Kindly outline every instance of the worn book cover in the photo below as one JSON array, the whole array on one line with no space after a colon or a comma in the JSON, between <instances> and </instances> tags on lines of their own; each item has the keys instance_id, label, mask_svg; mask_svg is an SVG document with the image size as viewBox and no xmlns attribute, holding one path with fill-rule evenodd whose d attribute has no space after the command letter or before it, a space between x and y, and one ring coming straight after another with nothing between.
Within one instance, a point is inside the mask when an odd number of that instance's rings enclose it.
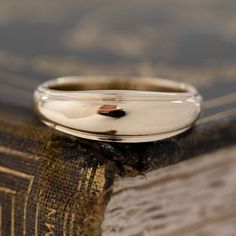
<instances>
[{"instance_id":1,"label":"worn book cover","mask_svg":"<svg viewBox=\"0 0 236 236\"><path fill-rule=\"evenodd\" d=\"M102 224L106 207L111 197L114 177L118 176L122 177L144 175L148 172L199 156L221 148L226 149L236 142L236 75L235 13L236 7L235 2L200 1L196 4L192 1L132 1L128 3L124 1L91 1L81 2L73 1L51 2L45 1L37 2L12 0L0 3L1 11L5 14L0 14L0 68L0 236L64 235L102 235ZM192 129L176 137L160 141L137 144L122 144L91 141L73 137L45 126L38 119L33 110L33 91L43 81L65 75L130 75L168 78L192 84L198 88L204 99L201 119Z\"/></svg>"}]
</instances>

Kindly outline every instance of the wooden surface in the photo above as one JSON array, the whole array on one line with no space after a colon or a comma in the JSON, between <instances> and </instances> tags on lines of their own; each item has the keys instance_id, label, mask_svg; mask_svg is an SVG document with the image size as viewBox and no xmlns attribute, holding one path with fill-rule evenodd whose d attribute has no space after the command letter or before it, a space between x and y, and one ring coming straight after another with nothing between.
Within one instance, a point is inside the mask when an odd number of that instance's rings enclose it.
<instances>
[{"instance_id":1,"label":"wooden surface","mask_svg":"<svg viewBox=\"0 0 236 236\"><path fill-rule=\"evenodd\" d=\"M118 179L115 182L112 196L105 213L105 220L103 223L103 236L131 235L170 236L200 235L217 236L234 236L236 232L236 161L236 146L232 146L227 149L216 151L179 164L148 173L142 177Z\"/></svg>"}]
</instances>

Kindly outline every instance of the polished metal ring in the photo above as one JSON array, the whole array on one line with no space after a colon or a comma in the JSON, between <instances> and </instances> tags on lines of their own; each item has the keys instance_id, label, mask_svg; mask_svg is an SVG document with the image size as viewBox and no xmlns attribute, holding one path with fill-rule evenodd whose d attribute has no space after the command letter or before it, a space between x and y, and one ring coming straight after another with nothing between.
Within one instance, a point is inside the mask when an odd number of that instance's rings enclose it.
<instances>
[{"instance_id":1,"label":"polished metal ring","mask_svg":"<svg viewBox=\"0 0 236 236\"><path fill-rule=\"evenodd\" d=\"M191 128L199 117L201 112L201 97L195 88L186 84L169 80L156 78L126 77L88 77L72 76L70 77L64 77L49 81L44 83L37 88L34 94L34 99L35 109L42 122L60 131L76 136L88 139L115 142L124 142L133 143L140 142L155 141L171 137L181 133Z\"/></svg>"}]
</instances>

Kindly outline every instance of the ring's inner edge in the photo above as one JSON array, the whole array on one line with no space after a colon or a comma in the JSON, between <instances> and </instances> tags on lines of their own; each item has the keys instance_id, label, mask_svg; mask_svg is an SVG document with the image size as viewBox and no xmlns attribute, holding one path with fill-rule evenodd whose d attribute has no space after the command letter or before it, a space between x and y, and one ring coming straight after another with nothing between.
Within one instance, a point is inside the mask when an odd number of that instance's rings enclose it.
<instances>
[{"instance_id":1,"label":"ring's inner edge","mask_svg":"<svg viewBox=\"0 0 236 236\"><path fill-rule=\"evenodd\" d=\"M165 84L163 82L153 81L154 80L143 81L138 79L132 80L127 79L125 80L121 80L113 81L115 80L97 81L96 80L90 81L91 80L85 81L77 81L79 82L71 81L67 81L69 82L64 81L59 83L50 84L48 87L49 89L63 91L71 91L92 90L131 90L148 91L169 92L187 92L187 88L182 84L180 85L176 83L170 84L169 83Z\"/></svg>"}]
</instances>

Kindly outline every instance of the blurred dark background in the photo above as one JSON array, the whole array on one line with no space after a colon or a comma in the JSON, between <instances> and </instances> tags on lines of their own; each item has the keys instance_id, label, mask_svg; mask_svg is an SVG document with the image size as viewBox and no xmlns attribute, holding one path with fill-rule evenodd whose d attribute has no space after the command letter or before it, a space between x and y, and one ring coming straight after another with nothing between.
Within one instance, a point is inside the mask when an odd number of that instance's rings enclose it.
<instances>
[{"instance_id":1,"label":"blurred dark background","mask_svg":"<svg viewBox=\"0 0 236 236\"><path fill-rule=\"evenodd\" d=\"M128 1L122 0L117 1L103 0L89 0L85 1L77 0L58 1L52 0L33 1L29 0L2 0L0 4L0 75L2 86L11 84L31 91L40 81L59 76L78 74L104 74L109 75L114 74L158 76L186 81L205 88L213 83L226 80L230 82L227 88L229 93L235 85L236 66L236 0L230 0L132 0ZM13 80L14 75L18 78Z\"/></svg>"}]
</instances>

